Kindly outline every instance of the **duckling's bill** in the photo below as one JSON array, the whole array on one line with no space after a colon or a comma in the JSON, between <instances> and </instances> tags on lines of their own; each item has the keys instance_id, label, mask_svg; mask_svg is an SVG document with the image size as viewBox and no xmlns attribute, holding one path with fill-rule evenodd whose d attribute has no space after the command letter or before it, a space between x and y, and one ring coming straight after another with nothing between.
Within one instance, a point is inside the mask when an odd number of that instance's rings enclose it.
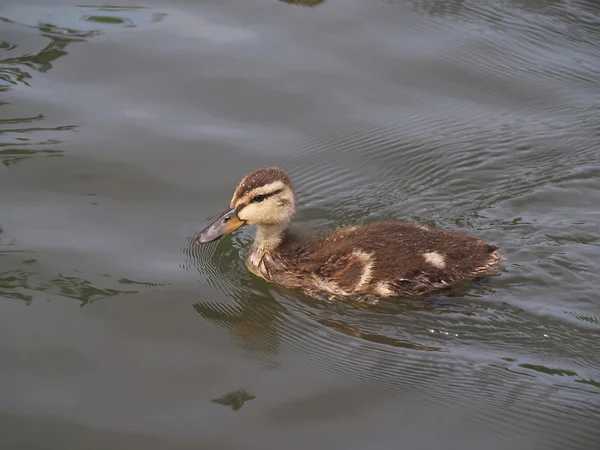
<instances>
[{"instance_id":1,"label":"duckling's bill","mask_svg":"<svg viewBox=\"0 0 600 450\"><path fill-rule=\"evenodd\" d=\"M225 212L196 236L195 242L199 244L204 244L212 242L232 232L246 223L238 217L236 208L233 208Z\"/></svg>"}]
</instances>

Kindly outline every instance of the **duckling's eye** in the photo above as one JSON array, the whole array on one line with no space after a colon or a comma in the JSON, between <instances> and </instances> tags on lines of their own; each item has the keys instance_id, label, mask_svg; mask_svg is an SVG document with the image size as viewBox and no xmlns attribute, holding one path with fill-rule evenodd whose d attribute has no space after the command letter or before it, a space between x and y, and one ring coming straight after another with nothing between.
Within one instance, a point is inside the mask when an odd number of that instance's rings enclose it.
<instances>
[{"instance_id":1,"label":"duckling's eye","mask_svg":"<svg viewBox=\"0 0 600 450\"><path fill-rule=\"evenodd\" d=\"M275 191L264 194L258 194L254 196L251 200L251 203L258 203L263 201L267 198L271 197L282 192L282 189L280 189Z\"/></svg>"},{"instance_id":2,"label":"duckling's eye","mask_svg":"<svg viewBox=\"0 0 600 450\"><path fill-rule=\"evenodd\" d=\"M253 197L251 201L254 202L261 202L268 196L266 195L257 195Z\"/></svg>"}]
</instances>

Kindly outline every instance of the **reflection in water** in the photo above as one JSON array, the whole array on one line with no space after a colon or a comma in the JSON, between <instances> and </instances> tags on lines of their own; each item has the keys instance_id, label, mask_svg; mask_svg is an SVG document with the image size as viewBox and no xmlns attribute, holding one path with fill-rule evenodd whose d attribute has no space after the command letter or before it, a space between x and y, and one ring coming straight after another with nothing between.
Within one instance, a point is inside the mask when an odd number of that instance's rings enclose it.
<instances>
[{"instance_id":1,"label":"reflection in water","mask_svg":"<svg viewBox=\"0 0 600 450\"><path fill-rule=\"evenodd\" d=\"M69 276L58 274L51 276L47 276L39 261L33 258L21 261L20 268L2 271L1 267L15 267L14 259L9 252L0 252L0 298L11 298L30 303L41 293L76 299L84 306L92 302L121 295L139 293L139 290L102 287L80 276ZM143 283L125 279L120 279L117 284L155 286L151 283ZM1 263L8 261L6 265ZM47 295L41 298L47 299Z\"/></svg>"},{"instance_id":2,"label":"reflection in water","mask_svg":"<svg viewBox=\"0 0 600 450\"><path fill-rule=\"evenodd\" d=\"M497 446L551 443L557 448L576 448L568 438L596 435L600 385L596 349L600 315L593 284L597 266L597 221L594 216L597 113L593 90L567 79L574 71L553 74L539 67L546 60L564 61L586 56L569 46L563 52L548 33L539 36L539 46L531 45L518 17L502 15L513 36L477 15L512 2L419 1L431 11L417 15L410 3L398 0L393 6L369 2L331 2L314 10L286 5L239 16L225 3L177 2L168 20L148 32L140 30L139 14L86 8L60 7L75 14L58 22L42 13L37 18L53 24L44 30L23 27L5 35L1 58L24 59L3 65L29 74L0 100L14 102L0 127L15 153L0 153L15 192L1 192L8 201L34 201L11 209L24 216L6 222L0 237L0 302L20 319L7 337L33 334L27 339L6 340L3 376L17 388L10 400L22 408L21 435L48 435L73 442L74 428L30 418L40 411L101 427L105 432L78 434L80 438L143 449L160 444L111 435L110 428L148 432L201 446L234 443L210 430L213 416L257 415L251 426L283 439L329 429L351 438L380 427L379 443L405 431L405 442L440 439L457 448L474 434ZM507 246L509 276L457 289L447 301L463 306L397 302L367 305L326 303L276 288L247 273L242 259L249 245L245 230L210 247L186 249L188 271L173 272L172 244L194 214L185 208L209 208L207 194L221 188L203 153L214 153L218 165L240 169L270 158L303 172L306 195L299 222L313 226L390 216L485 230ZM91 64L109 75L100 91L114 90L127 108L152 109L155 116L172 118L157 131L135 133L121 120L96 120L103 111L92 108L95 90L86 91L92 101L84 109L66 83ZM155 295L118 296L153 288L115 275L111 263L186 284ZM75 346L71 335L78 327L55 333L54 313L105 298L72 318L93 325ZM172 159L161 150L182 139L180 122L216 118L195 135L204 148L199 154L193 142L180 146ZM72 242L65 249L41 239L66 234L44 232L45 227L66 226L79 233L96 217L100 220L77 236L82 240L98 229L95 242ZM43 153L24 161L39 149L68 150L69 171L55 164L49 179ZM118 136L121 149L105 148L98 162L84 142L89 137ZM255 44L239 39L227 49L204 42L223 38L238 26L242 36L257 32ZM157 178L137 185L122 167L129 160ZM123 396L126 420L103 413L110 410L108 391ZM225 13L231 27L205 26L202 13ZM96 58L115 55L134 64L127 73ZM293 15L311 14L310 33L299 33ZM89 179L78 176L95 169L94 182L111 184L110 190L86 189ZM78 123L86 123L84 135L69 147L57 140L72 137ZM33 253L20 258L21 238L32 237ZM162 83L172 66L182 72L176 83ZM114 33L93 48L85 42L100 33ZM111 352L112 337L128 343L123 352ZM37 207L46 199L63 203L61 210ZM240 127L239 142L218 131ZM140 75L144 82L132 90L123 81ZM24 224L14 246L11 223ZM62 38L74 43L61 48L47 44ZM50 307L23 307L23 302L45 303L51 298ZM95 258L99 239L113 239ZM235 366L226 378L243 382L210 379ZM209 428L189 428L202 415ZM85 274L56 268L84 266ZM142 69L151 66L164 68L150 75ZM60 106L46 102L59 92ZM153 397L144 386L158 385ZM99 208L84 206L99 198ZM140 203L138 190L149 193ZM164 449L177 444L161 440Z\"/></svg>"},{"instance_id":3,"label":"reflection in water","mask_svg":"<svg viewBox=\"0 0 600 450\"><path fill-rule=\"evenodd\" d=\"M265 356L272 356L277 353L279 346L279 336L276 324L283 320L284 308L271 297L263 292L264 284L261 280L250 277L245 268L240 252L245 246L239 245L228 236L213 244L204 246L195 245L191 236L188 247L181 249L187 258L183 267L187 270L197 270L210 286L220 292L218 298L232 300L232 304L203 300L193 304L194 310L205 319L227 329L246 351L269 366L278 365L270 359L265 360Z\"/></svg>"},{"instance_id":4,"label":"reflection in water","mask_svg":"<svg viewBox=\"0 0 600 450\"><path fill-rule=\"evenodd\" d=\"M323 3L324 3L325 0L278 0L281 2L300 6L311 7L315 7Z\"/></svg>"},{"instance_id":5,"label":"reflection in water","mask_svg":"<svg viewBox=\"0 0 600 450\"><path fill-rule=\"evenodd\" d=\"M77 127L73 126L44 127L40 126L24 126L27 124L44 120L44 115L39 114L33 117L16 117L5 119L0 119L0 135L4 139L0 144L0 162L7 167L9 167L19 162L30 158L36 155L51 156L60 156L65 152L55 148L37 148L41 146L45 147L50 146L54 147L63 141L46 136L53 135L58 132L64 132L75 131ZM39 140L33 141L31 135L41 136ZM22 148L24 147L35 147L33 148ZM16 127L13 125L21 125Z\"/></svg>"},{"instance_id":6,"label":"reflection in water","mask_svg":"<svg viewBox=\"0 0 600 450\"><path fill-rule=\"evenodd\" d=\"M0 135L3 139L0 143L0 161L4 166L9 167L19 162L37 155L52 156L60 156L64 151L54 148L47 148L47 146L55 146L63 142L53 137L56 132L76 131L77 126L69 125L55 127L29 126L29 124L44 121L44 114L38 114L34 116L5 118L0 119ZM51 40L49 44L36 54L27 53L19 56L6 58L0 61L0 79L6 83L0 90L8 90L10 86L15 86L19 84L30 86L29 81L32 77L29 70L45 73L53 67L53 63L61 57L68 54L65 49L70 40L48 36ZM32 135L39 136L39 140L33 140ZM10 48L14 50L17 46L12 44Z\"/></svg>"},{"instance_id":7,"label":"reflection in water","mask_svg":"<svg viewBox=\"0 0 600 450\"><path fill-rule=\"evenodd\" d=\"M152 11L142 7L131 6L127 7L111 6L89 6L81 5L73 7L54 7L18 8L10 9L5 13L9 17L0 17L0 21L39 29L44 37L53 37L83 42L90 38L104 33L123 28L132 28L161 21L168 15L164 13ZM43 21L35 20L35 17L44 17Z\"/></svg>"},{"instance_id":8,"label":"reflection in water","mask_svg":"<svg viewBox=\"0 0 600 450\"><path fill-rule=\"evenodd\" d=\"M540 365L536 365L524 363L519 365L520 367L551 375L566 376L577 376L576 372L568 370L560 369L553 369Z\"/></svg>"},{"instance_id":9,"label":"reflection in water","mask_svg":"<svg viewBox=\"0 0 600 450\"><path fill-rule=\"evenodd\" d=\"M67 125L55 127L33 126L24 126L28 124L44 121L44 115L40 113L31 117L16 117L0 119L0 134L3 138L0 144L0 161L4 166L8 167L37 155L50 156L61 156L65 151L56 148L52 148L64 142L54 137L58 131L64 136L64 132L75 131L77 127L73 125ZM47 73L56 61L67 54L66 47L75 40L66 36L73 34L72 30L58 30L51 24L42 23L37 26L43 36L51 40L43 49L36 53L27 53L17 56L10 57L0 60L0 79L4 82L0 87L0 91L7 91L12 86L16 86L20 84L30 87L31 72ZM19 47L15 44L5 43L4 47L13 51ZM2 19L6 22L13 23L7 19ZM33 140L32 136L40 136Z\"/></svg>"},{"instance_id":10,"label":"reflection in water","mask_svg":"<svg viewBox=\"0 0 600 450\"><path fill-rule=\"evenodd\" d=\"M577 372L568 369L550 368L543 365L526 363L517 364L514 358L506 357L501 359L510 364L503 366L496 364L490 364L490 366L500 368L512 373L533 378L537 378L541 374L556 377L568 377L572 381L581 385L593 387L590 389L585 389L576 385L571 385L563 384L568 380L564 380L558 383L554 383L555 380L549 380L555 386L600 395L600 382L590 379L586 379L580 376ZM597 387L598 390L592 389Z\"/></svg>"},{"instance_id":11,"label":"reflection in water","mask_svg":"<svg viewBox=\"0 0 600 450\"><path fill-rule=\"evenodd\" d=\"M249 274L244 265L243 256L251 241L241 233L204 246L194 245L190 236L189 246L182 250L186 255L185 269L195 269L209 285L219 291L218 300L202 300L192 306L203 318L226 329L253 358L264 361L266 356L275 356L285 343L286 351L302 356L313 366L323 370L342 371L347 374L360 373L358 383L368 383L374 377L379 377L376 372L361 373L359 367L371 367L380 364L387 367L384 371L386 379L393 373L396 380L412 381L407 364L424 354L451 355L450 359L458 359L484 344L480 337L471 341L483 324L488 328L494 347L495 338L506 333L507 317L517 314L512 307L504 310L470 304L470 299L488 295L491 287L483 283L459 285L451 294L452 302L428 301L386 301L374 306L348 301L324 301L296 293L273 289L265 282ZM582 383L597 388L596 381L580 376L573 370L544 370L542 365L516 364L514 359L504 358L505 366L488 362L496 356L479 354L476 350L472 355L475 361L483 358L488 366L529 378L538 379L531 371L568 377L572 383L561 387L581 390ZM267 359L269 368L279 367L279 363ZM399 357L406 362L398 366ZM555 386L552 380L541 379ZM441 358L436 364L445 364ZM517 346L525 345L520 339Z\"/></svg>"},{"instance_id":12,"label":"reflection in water","mask_svg":"<svg viewBox=\"0 0 600 450\"><path fill-rule=\"evenodd\" d=\"M284 306L264 291L271 286L264 281L253 276L246 270L243 256L250 242L238 235L234 237L227 236L213 244L201 246L195 245L190 237L189 246L183 249L187 257L186 269L194 268L204 277L209 285L221 291L220 298L234 299L235 305L206 301L198 301L193 308L204 318L229 330L245 349L251 350L254 356L276 354L281 340L289 341L290 335L308 335L315 330L305 329L306 324L290 321L290 314L296 312L310 319L312 329L316 323L351 337L387 346L424 351L440 351L440 347L426 345L387 335L377 330L377 321L372 319L363 324L357 315L362 311L385 317L421 312L437 315L446 313L470 315L470 311L449 309L450 304L441 306L429 301L383 302L376 307L350 301L324 301L293 292L283 297L290 302ZM303 327L299 332L295 327ZM364 328L370 325L372 329Z\"/></svg>"},{"instance_id":13,"label":"reflection in water","mask_svg":"<svg viewBox=\"0 0 600 450\"><path fill-rule=\"evenodd\" d=\"M44 149L40 150L25 150L8 148L10 149L6 149L0 150L0 160L4 166L9 167L15 164L20 161L28 159L36 155L55 156L61 156L64 152L61 150ZM5 144L0 144L0 149L3 145ZM42 143L38 143L39 146Z\"/></svg>"},{"instance_id":14,"label":"reflection in water","mask_svg":"<svg viewBox=\"0 0 600 450\"><path fill-rule=\"evenodd\" d=\"M93 285L90 281L77 277L70 277L58 275L42 286L38 286L38 290L45 292L57 292L62 296L76 299L82 302L82 306L94 301L119 295L137 293L140 291L130 290L121 290L105 288L100 288Z\"/></svg>"},{"instance_id":15,"label":"reflection in water","mask_svg":"<svg viewBox=\"0 0 600 450\"><path fill-rule=\"evenodd\" d=\"M52 39L58 39L63 40L66 35L67 42L85 42L87 39L102 33L98 30L84 30L73 28L57 26L57 25L50 23L39 23L35 26L42 32L41 35Z\"/></svg>"},{"instance_id":16,"label":"reflection in water","mask_svg":"<svg viewBox=\"0 0 600 450\"><path fill-rule=\"evenodd\" d=\"M11 50L15 48L17 46L6 41L0 41L0 49L5 50Z\"/></svg>"},{"instance_id":17,"label":"reflection in water","mask_svg":"<svg viewBox=\"0 0 600 450\"><path fill-rule=\"evenodd\" d=\"M4 86L0 86L0 90L7 90L10 84L14 86L21 84L30 86L29 80L33 77L28 71L31 70L44 73L52 69L53 63L62 57L68 54L66 50L67 45L78 39L68 38L70 30L64 30L64 34L58 33L55 27L50 24L40 24L39 27L42 36L46 37L51 40L43 49L34 54L26 53L20 56L5 58L0 61L0 80L4 81ZM18 46L14 44L5 43L5 46L10 46L10 50L15 50Z\"/></svg>"},{"instance_id":18,"label":"reflection in water","mask_svg":"<svg viewBox=\"0 0 600 450\"><path fill-rule=\"evenodd\" d=\"M243 406L245 402L255 399L256 397L243 389L240 389L226 394L221 397L212 400L212 402L231 407L235 411L239 410Z\"/></svg>"},{"instance_id":19,"label":"reflection in water","mask_svg":"<svg viewBox=\"0 0 600 450\"><path fill-rule=\"evenodd\" d=\"M597 390L599 391L594 391L592 392L600 395L600 382L595 381L590 379L577 379L579 380L574 380L575 382L589 385L594 386L599 389Z\"/></svg>"},{"instance_id":20,"label":"reflection in water","mask_svg":"<svg viewBox=\"0 0 600 450\"><path fill-rule=\"evenodd\" d=\"M0 85L0 92L4 92L8 90L10 84L15 85L20 83L25 85L30 86L27 80L31 78L31 75L27 72L17 67L4 67L0 66L0 81L3 81ZM0 60L0 64L4 64L5 60Z\"/></svg>"},{"instance_id":21,"label":"reflection in water","mask_svg":"<svg viewBox=\"0 0 600 450\"><path fill-rule=\"evenodd\" d=\"M147 23L154 23L159 22L167 17L167 13L154 12L142 6L115 6L105 5L100 7L81 5L77 7L92 11L91 14L83 14L78 17L78 21L88 22L95 28L99 28L98 32L110 30L115 27L130 28L134 28Z\"/></svg>"},{"instance_id":22,"label":"reflection in water","mask_svg":"<svg viewBox=\"0 0 600 450\"><path fill-rule=\"evenodd\" d=\"M135 25L132 21L128 19L111 16L89 15L84 15L86 16L82 16L82 20L83 20L100 24L121 25L125 27L135 27Z\"/></svg>"},{"instance_id":23,"label":"reflection in water","mask_svg":"<svg viewBox=\"0 0 600 450\"><path fill-rule=\"evenodd\" d=\"M273 325L282 311L277 311L276 304L271 300L249 296L248 298L238 298L239 307L233 308L215 302L198 302L192 306L203 318L213 323L228 329L234 338L239 342L242 347L259 360L263 360L265 355L276 355L279 345L278 329ZM268 365L273 366L273 361L263 361Z\"/></svg>"},{"instance_id":24,"label":"reflection in water","mask_svg":"<svg viewBox=\"0 0 600 450\"><path fill-rule=\"evenodd\" d=\"M29 81L32 77L28 69L43 73L52 69L54 62L68 54L66 47L72 42L84 42L88 39L104 32L107 25L134 26L133 18L127 17L125 10L117 9L113 11L122 11L121 15L110 13L114 9L108 8L102 8L97 10L107 12L89 15L78 14L69 21L69 14L60 10L58 14L51 12L44 14L46 21L29 24L27 13L21 21L6 17L0 17L0 21L15 25L19 25L38 29L41 36L47 38L51 41L39 52L32 54L28 53L15 57L7 58L0 60L0 79L9 84L14 85L23 84L29 86ZM0 40L0 49L15 50L19 45ZM160 14L149 21L161 20L164 14ZM13 13L18 19L20 15L18 11ZM102 25L100 30L96 24ZM8 86L3 86L5 90Z\"/></svg>"},{"instance_id":25,"label":"reflection in water","mask_svg":"<svg viewBox=\"0 0 600 450\"><path fill-rule=\"evenodd\" d=\"M359 323L350 324L339 321L325 319L321 319L319 323L349 336L355 337L370 342L395 347L426 351L441 351L441 347L436 347L424 345L378 334L366 332L362 330Z\"/></svg>"},{"instance_id":26,"label":"reflection in water","mask_svg":"<svg viewBox=\"0 0 600 450\"><path fill-rule=\"evenodd\" d=\"M58 60L68 54L67 48L70 43L84 42L115 27L131 28L143 23L159 22L166 14L147 11L143 8L117 7L105 6L103 7L78 7L75 13L54 8L40 10L39 15L44 17L44 21L30 22L28 9L8 11L15 17L0 17L0 22L37 29L40 35L49 40L48 44L36 53L25 53L0 60L0 92L5 92L19 85L31 87L34 72L45 73L52 69ZM55 148L47 148L47 146L55 147L64 141L53 137L56 132L75 131L77 127L70 125L54 127L20 127L2 128L2 126L25 124L44 120L44 114L39 114L33 117L0 119L0 133L4 138L0 144L0 161L6 168L36 155L49 156L61 156L65 151ZM18 44L6 41L0 41L0 49L11 52L18 51ZM34 134L41 137L35 141L30 137ZM91 14L82 14L83 9ZM6 137L12 138L12 142L7 141ZM26 146L35 148L22 149Z\"/></svg>"}]
</instances>

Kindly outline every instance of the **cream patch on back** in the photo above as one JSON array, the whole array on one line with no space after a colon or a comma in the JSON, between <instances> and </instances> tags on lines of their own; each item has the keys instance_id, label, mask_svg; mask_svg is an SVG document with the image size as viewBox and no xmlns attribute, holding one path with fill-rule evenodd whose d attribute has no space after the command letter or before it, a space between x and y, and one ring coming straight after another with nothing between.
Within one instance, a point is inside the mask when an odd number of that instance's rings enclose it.
<instances>
[{"instance_id":1,"label":"cream patch on back","mask_svg":"<svg viewBox=\"0 0 600 450\"><path fill-rule=\"evenodd\" d=\"M377 295L384 297L389 297L393 295L394 291L391 289L389 284L385 282L378 282L376 285L374 290Z\"/></svg>"},{"instance_id":2,"label":"cream patch on back","mask_svg":"<svg viewBox=\"0 0 600 450\"><path fill-rule=\"evenodd\" d=\"M445 258L443 255L435 251L431 252L427 252L422 254L426 262L437 268L442 269L446 267L446 263Z\"/></svg>"}]
</instances>

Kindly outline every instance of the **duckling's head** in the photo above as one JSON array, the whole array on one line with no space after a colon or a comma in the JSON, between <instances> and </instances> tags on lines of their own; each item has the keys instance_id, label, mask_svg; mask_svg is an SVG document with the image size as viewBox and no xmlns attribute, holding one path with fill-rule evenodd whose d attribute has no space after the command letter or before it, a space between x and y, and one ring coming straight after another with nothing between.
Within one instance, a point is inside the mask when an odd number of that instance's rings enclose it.
<instances>
[{"instance_id":1,"label":"duckling's head","mask_svg":"<svg viewBox=\"0 0 600 450\"><path fill-rule=\"evenodd\" d=\"M212 242L244 225L256 225L265 230L272 230L274 234L283 232L288 225L295 212L295 195L291 181L287 175L282 169L275 167L265 167L254 171L244 177L236 189L231 200L228 210L197 235L196 242L202 244Z\"/></svg>"}]
</instances>

